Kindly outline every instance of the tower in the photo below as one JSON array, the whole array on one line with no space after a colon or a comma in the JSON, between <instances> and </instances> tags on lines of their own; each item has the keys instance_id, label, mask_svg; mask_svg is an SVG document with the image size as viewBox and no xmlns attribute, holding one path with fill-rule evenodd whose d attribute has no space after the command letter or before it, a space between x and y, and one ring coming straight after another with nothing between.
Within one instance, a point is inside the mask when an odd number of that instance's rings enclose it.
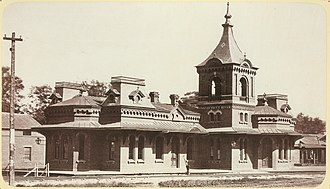
<instances>
[{"instance_id":1,"label":"tower","mask_svg":"<svg viewBox=\"0 0 330 189\"><path fill-rule=\"evenodd\" d=\"M200 64L196 66L199 77L199 101L198 105L201 115L201 122L205 128L234 127L242 127L251 126L251 122L250 118L256 103L255 96L255 79L257 68L253 66L250 60L246 58L246 54L243 54L238 46L233 34L233 26L230 21L231 17L232 17L229 12L229 3L227 3L227 11L224 17L225 19L222 36L219 43L208 58Z\"/></svg>"}]
</instances>

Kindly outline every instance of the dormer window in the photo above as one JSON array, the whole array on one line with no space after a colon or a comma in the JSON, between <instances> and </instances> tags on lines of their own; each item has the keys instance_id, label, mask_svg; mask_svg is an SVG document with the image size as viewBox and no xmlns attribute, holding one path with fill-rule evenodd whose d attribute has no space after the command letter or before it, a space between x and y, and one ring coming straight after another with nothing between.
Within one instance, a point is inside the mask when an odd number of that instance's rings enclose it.
<instances>
[{"instance_id":1,"label":"dormer window","mask_svg":"<svg viewBox=\"0 0 330 189\"><path fill-rule=\"evenodd\" d=\"M145 97L145 95L138 89L134 91L132 91L129 95L129 99L133 101L133 103L139 103L139 102L143 100L141 99Z\"/></svg>"}]
</instances>

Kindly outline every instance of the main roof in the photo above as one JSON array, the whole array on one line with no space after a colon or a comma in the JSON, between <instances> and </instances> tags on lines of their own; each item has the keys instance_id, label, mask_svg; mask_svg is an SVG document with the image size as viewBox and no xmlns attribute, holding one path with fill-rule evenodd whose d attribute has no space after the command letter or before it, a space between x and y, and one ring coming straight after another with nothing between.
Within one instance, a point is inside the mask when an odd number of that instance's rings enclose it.
<instances>
[{"instance_id":1,"label":"main roof","mask_svg":"<svg viewBox=\"0 0 330 189\"><path fill-rule=\"evenodd\" d=\"M226 20L224 24L222 24L223 28L223 33L219 43L208 58L196 67L204 66L211 59L215 58L219 59L223 63L241 63L245 60L246 60L244 55L238 46L238 45L234 37L232 28L233 26L230 22L230 18L232 17L229 12L229 3L227 3L227 12L225 16Z\"/></svg>"},{"instance_id":2,"label":"main roof","mask_svg":"<svg viewBox=\"0 0 330 189\"><path fill-rule=\"evenodd\" d=\"M29 115L25 114L15 114L14 117L14 123L15 129L22 130L27 130L31 129L32 126L40 126L40 124L34 119ZM2 129L6 129L10 128L9 124L10 114L7 112L2 112Z\"/></svg>"},{"instance_id":3,"label":"main roof","mask_svg":"<svg viewBox=\"0 0 330 189\"><path fill-rule=\"evenodd\" d=\"M255 110L253 115L264 116L279 116L291 118L292 116L283 112L280 111L274 108L267 105L263 105L265 106L257 106L256 105Z\"/></svg>"}]
</instances>

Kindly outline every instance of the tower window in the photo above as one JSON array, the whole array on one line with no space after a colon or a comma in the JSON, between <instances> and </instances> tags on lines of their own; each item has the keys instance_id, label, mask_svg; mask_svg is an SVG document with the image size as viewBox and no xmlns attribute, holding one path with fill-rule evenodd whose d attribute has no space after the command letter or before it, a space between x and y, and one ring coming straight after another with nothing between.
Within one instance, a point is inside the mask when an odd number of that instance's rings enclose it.
<instances>
[{"instance_id":1,"label":"tower window","mask_svg":"<svg viewBox=\"0 0 330 189\"><path fill-rule=\"evenodd\" d=\"M212 79L211 83L211 87L210 91L212 96L220 96L221 94L221 86L220 82L221 84L220 78L216 77Z\"/></svg>"},{"instance_id":2,"label":"tower window","mask_svg":"<svg viewBox=\"0 0 330 189\"><path fill-rule=\"evenodd\" d=\"M221 114L222 113L218 112L217 111L216 116L217 121L221 121L222 119Z\"/></svg>"},{"instance_id":3,"label":"tower window","mask_svg":"<svg viewBox=\"0 0 330 189\"><path fill-rule=\"evenodd\" d=\"M247 82L245 78L241 78L240 80L241 90L241 96L246 97L248 93L247 94L248 91Z\"/></svg>"},{"instance_id":4,"label":"tower window","mask_svg":"<svg viewBox=\"0 0 330 189\"><path fill-rule=\"evenodd\" d=\"M215 118L214 113L211 112L209 115L210 117L210 121L215 121Z\"/></svg>"},{"instance_id":5,"label":"tower window","mask_svg":"<svg viewBox=\"0 0 330 189\"><path fill-rule=\"evenodd\" d=\"M247 122L248 122L248 113L245 113L244 121Z\"/></svg>"},{"instance_id":6,"label":"tower window","mask_svg":"<svg viewBox=\"0 0 330 189\"><path fill-rule=\"evenodd\" d=\"M240 122L243 122L243 113L241 111L240 116Z\"/></svg>"}]
</instances>

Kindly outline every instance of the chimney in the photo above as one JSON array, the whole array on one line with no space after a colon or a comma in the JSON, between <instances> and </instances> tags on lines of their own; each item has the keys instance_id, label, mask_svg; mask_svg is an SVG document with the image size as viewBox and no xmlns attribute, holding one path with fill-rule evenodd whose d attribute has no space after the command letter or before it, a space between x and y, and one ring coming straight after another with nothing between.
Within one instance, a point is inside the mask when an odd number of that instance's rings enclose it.
<instances>
[{"instance_id":1,"label":"chimney","mask_svg":"<svg viewBox=\"0 0 330 189\"><path fill-rule=\"evenodd\" d=\"M175 94L171 94L170 97L171 101L171 105L176 106L178 106L179 102L178 104L179 96L180 95Z\"/></svg>"},{"instance_id":2,"label":"chimney","mask_svg":"<svg viewBox=\"0 0 330 189\"><path fill-rule=\"evenodd\" d=\"M152 103L159 103L159 93L157 92L150 92L149 95Z\"/></svg>"}]
</instances>

